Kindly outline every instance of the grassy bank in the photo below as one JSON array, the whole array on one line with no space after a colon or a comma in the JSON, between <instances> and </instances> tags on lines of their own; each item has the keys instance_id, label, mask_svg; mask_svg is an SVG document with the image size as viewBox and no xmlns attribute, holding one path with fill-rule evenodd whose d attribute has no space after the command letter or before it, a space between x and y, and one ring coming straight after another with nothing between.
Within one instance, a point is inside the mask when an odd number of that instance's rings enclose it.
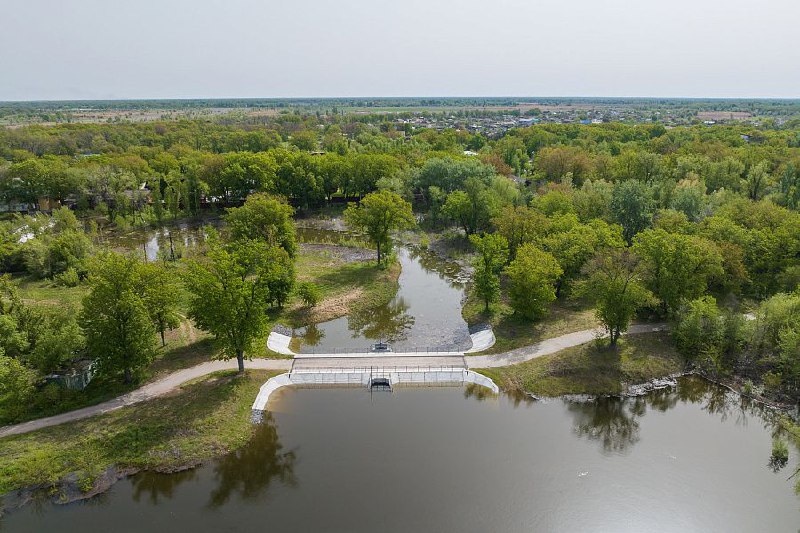
<instances>
[{"instance_id":1,"label":"grassy bank","mask_svg":"<svg viewBox=\"0 0 800 533\"><path fill-rule=\"evenodd\" d=\"M150 469L168 471L193 465L241 446L249 440L254 428L250 422L251 406L260 386L274 373L263 371L249 371L243 376L227 373L216 374L184 387L173 395L84 420L0 440L0 494L26 487L37 486L50 488L57 494L66 489L61 480L69 477L84 493L92 490L99 475L112 466L124 470Z\"/></svg>"},{"instance_id":2,"label":"grassy bank","mask_svg":"<svg viewBox=\"0 0 800 533\"><path fill-rule=\"evenodd\" d=\"M396 261L386 266L378 267L372 258L372 254L361 249L332 246L328 246L302 249L298 257L297 270L298 282L313 282L320 288L322 297L318 305L310 309L304 308L299 300L293 300L279 318L285 320L289 326L298 327L311 323L316 323L344 316L354 307L372 307L386 303L394 296L398 288L397 282L400 272L400 264Z\"/></svg>"},{"instance_id":3,"label":"grassy bank","mask_svg":"<svg viewBox=\"0 0 800 533\"><path fill-rule=\"evenodd\" d=\"M624 336L616 350L609 349L604 340L602 344L594 342L563 350L555 354L538 358L521 364L495 369L481 369L480 372L493 379L502 389L512 392L528 392L542 396L558 396L566 394L612 394L622 392L626 385L644 382L681 371L684 365L667 333L650 333Z\"/></svg>"},{"instance_id":4,"label":"grassy bank","mask_svg":"<svg viewBox=\"0 0 800 533\"><path fill-rule=\"evenodd\" d=\"M599 326L593 309L587 309L578 302L556 301L549 308L547 315L538 321L532 322L514 314L508 302L502 301L493 305L489 313L484 312L484 303L470 294L462 310L462 315L467 323L471 326L482 324L491 324L496 338L495 345L481 354L501 353L517 348L533 344L542 340Z\"/></svg>"}]
</instances>

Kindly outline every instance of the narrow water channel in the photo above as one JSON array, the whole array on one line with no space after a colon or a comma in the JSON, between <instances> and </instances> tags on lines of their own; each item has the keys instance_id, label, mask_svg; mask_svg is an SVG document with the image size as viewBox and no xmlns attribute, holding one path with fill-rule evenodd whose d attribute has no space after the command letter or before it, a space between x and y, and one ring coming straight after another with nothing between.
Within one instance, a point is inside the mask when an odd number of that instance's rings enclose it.
<instances>
[{"instance_id":1,"label":"narrow water channel","mask_svg":"<svg viewBox=\"0 0 800 533\"><path fill-rule=\"evenodd\" d=\"M468 328L461 314L464 286L457 265L440 260L430 253L401 246L397 251L401 267L398 292L392 300L384 305L358 311L347 316L303 328L295 333L301 340L301 352L315 352L368 351L372 343L382 340L389 343L394 351L464 350L471 346Z\"/></svg>"},{"instance_id":2,"label":"narrow water channel","mask_svg":"<svg viewBox=\"0 0 800 533\"><path fill-rule=\"evenodd\" d=\"M146 473L121 481L107 493L84 503L29 505L2 518L0 529L17 532L59 531L66 533L92 531L136 532L301 531L357 532L361 531L644 532L794 532L800 525L800 501L787 478L799 464L797 450L792 447L789 464L777 472L768 465L773 426L758 408L698 378L684 378L676 390L661 390L636 399L608 399L579 403L562 400L531 403L504 397L481 400L462 388L397 389L392 393L370 393L361 389L306 389L282 391L271 405L274 412L244 449L191 471L170 475Z\"/></svg>"}]
</instances>

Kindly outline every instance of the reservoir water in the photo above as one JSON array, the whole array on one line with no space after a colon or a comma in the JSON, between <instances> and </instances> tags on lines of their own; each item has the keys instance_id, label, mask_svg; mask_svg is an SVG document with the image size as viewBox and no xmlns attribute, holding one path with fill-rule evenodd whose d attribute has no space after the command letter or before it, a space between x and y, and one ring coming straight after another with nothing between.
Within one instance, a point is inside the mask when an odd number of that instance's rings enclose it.
<instances>
[{"instance_id":1,"label":"reservoir water","mask_svg":"<svg viewBox=\"0 0 800 533\"><path fill-rule=\"evenodd\" d=\"M456 531L549 532L557 531L640 532L795 532L800 526L800 502L788 478L798 465L797 449L790 445L790 463L776 472L768 465L774 428L765 412L735 396L698 378L682 378L677 387L630 399L607 398L588 402L557 401L533 402L505 397L482 399L463 388L398 388L392 393L372 393L359 389L285 389L270 402L273 412L243 449L193 470L171 475L143 473L124 480L93 500L61 506L46 503L25 506L0 520L2 531L27 532L56 531L172 532L267 531L273 532Z\"/></svg>"}]
</instances>

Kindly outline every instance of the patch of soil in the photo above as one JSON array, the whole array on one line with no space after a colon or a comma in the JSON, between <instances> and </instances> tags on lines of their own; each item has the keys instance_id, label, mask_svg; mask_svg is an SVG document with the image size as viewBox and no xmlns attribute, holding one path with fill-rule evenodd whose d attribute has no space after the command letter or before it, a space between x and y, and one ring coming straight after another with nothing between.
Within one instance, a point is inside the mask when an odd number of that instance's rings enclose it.
<instances>
[{"instance_id":1,"label":"patch of soil","mask_svg":"<svg viewBox=\"0 0 800 533\"><path fill-rule=\"evenodd\" d=\"M326 299L313 308L303 313L306 317L305 323L319 323L334 319L345 315L349 313L351 304L359 299L363 294L363 289L356 288L351 291L332 298Z\"/></svg>"}]
</instances>

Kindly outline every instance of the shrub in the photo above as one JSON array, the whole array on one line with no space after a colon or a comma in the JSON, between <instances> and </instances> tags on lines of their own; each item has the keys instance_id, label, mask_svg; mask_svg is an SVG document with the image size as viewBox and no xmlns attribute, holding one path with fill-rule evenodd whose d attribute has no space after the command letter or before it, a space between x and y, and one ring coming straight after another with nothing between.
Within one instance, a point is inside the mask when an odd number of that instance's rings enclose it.
<instances>
[{"instance_id":1,"label":"shrub","mask_svg":"<svg viewBox=\"0 0 800 533\"><path fill-rule=\"evenodd\" d=\"M61 273L54 276L54 280L55 284L60 286L67 287L76 287L80 282L80 276L75 268L70 267L65 271Z\"/></svg>"},{"instance_id":2,"label":"shrub","mask_svg":"<svg viewBox=\"0 0 800 533\"><path fill-rule=\"evenodd\" d=\"M711 296L704 296L689 303L681 310L675 330L674 335L677 347L687 362L707 366L715 367L719 366L725 337L725 324L722 314L718 308L715 299Z\"/></svg>"},{"instance_id":3,"label":"shrub","mask_svg":"<svg viewBox=\"0 0 800 533\"><path fill-rule=\"evenodd\" d=\"M315 284L311 282L304 282L299 284L298 283L297 292L298 296L300 297L306 307L315 307L321 299L321 289Z\"/></svg>"},{"instance_id":4,"label":"shrub","mask_svg":"<svg viewBox=\"0 0 800 533\"><path fill-rule=\"evenodd\" d=\"M776 472L784 467L788 462L789 456L788 447L785 441L779 437L773 437L772 450L769 463L772 469Z\"/></svg>"}]
</instances>

